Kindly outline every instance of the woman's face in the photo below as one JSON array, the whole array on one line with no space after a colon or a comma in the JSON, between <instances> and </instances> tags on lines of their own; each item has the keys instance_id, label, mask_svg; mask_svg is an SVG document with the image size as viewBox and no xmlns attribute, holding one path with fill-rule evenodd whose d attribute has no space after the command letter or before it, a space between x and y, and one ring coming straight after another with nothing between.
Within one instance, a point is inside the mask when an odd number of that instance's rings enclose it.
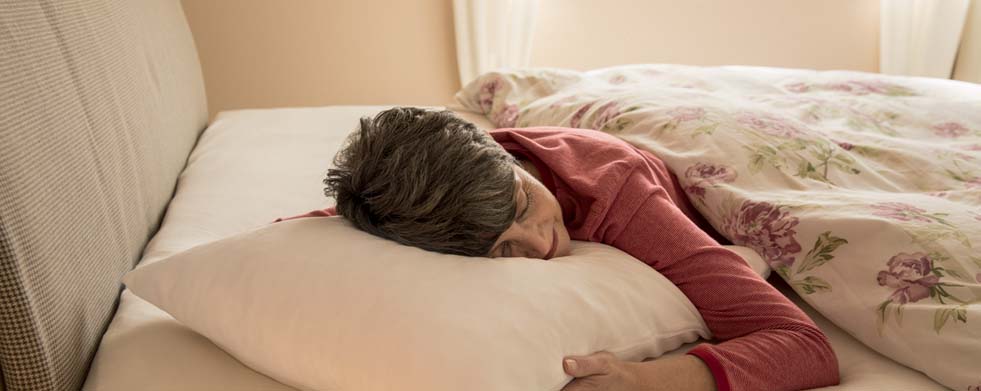
<instances>
[{"instance_id":1,"label":"woman's face","mask_svg":"<svg viewBox=\"0 0 981 391\"><path fill-rule=\"evenodd\" d=\"M570 237L563 223L561 208L556 199L538 179L519 165L514 165L515 181L516 217L509 228L499 237L490 252L489 257L523 257L545 259L568 255L570 251Z\"/></svg>"}]
</instances>

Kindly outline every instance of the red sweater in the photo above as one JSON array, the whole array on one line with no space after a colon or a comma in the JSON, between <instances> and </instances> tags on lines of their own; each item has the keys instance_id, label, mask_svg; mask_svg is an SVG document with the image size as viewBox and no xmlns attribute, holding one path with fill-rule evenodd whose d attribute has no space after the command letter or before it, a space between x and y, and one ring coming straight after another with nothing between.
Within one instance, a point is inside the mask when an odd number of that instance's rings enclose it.
<instances>
[{"instance_id":1,"label":"red sweater","mask_svg":"<svg viewBox=\"0 0 981 391\"><path fill-rule=\"evenodd\" d=\"M541 128L500 129L489 132L511 154L535 164L544 185L557 197L571 239L604 243L626 252L653 267L676 285L695 305L715 338L724 341L717 344L702 343L687 353L702 359L712 372L718 390L792 390L831 385L839 383L837 359L824 334L802 311L757 274L736 254L723 248L713 237L715 232L694 209L684 195L676 179L658 158L617 138L598 131L545 127ZM295 217L326 216L335 215L333 207Z\"/></svg>"}]
</instances>

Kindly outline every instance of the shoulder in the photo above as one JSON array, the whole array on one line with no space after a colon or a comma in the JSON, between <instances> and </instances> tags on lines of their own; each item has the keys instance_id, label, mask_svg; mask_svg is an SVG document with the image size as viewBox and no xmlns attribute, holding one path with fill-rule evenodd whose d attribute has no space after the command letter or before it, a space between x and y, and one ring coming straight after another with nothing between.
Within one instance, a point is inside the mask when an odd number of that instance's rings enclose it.
<instances>
[{"instance_id":1,"label":"shoulder","mask_svg":"<svg viewBox=\"0 0 981 391\"><path fill-rule=\"evenodd\" d=\"M630 144L614 136L595 130L555 127L537 127L533 128L511 128L494 130L495 139L505 150L540 163L580 193L584 194L609 193L621 188L626 178L635 172L648 172L645 156Z\"/></svg>"},{"instance_id":2,"label":"shoulder","mask_svg":"<svg viewBox=\"0 0 981 391\"><path fill-rule=\"evenodd\" d=\"M539 149L543 152L548 153L569 154L579 156L589 155L608 160L622 160L631 161L640 157L636 149L630 144L616 137L600 131L585 129L558 127L531 127L527 128L503 128L490 131L494 140L508 148L508 144L516 144L526 149Z\"/></svg>"},{"instance_id":3,"label":"shoulder","mask_svg":"<svg viewBox=\"0 0 981 391\"><path fill-rule=\"evenodd\" d=\"M516 136L532 139L559 139L574 140L585 142L607 143L617 145L629 145L618 138L603 132L589 129L572 128L548 126L541 127L511 128L502 128L488 131L495 139L502 138L508 138Z\"/></svg>"}]
</instances>

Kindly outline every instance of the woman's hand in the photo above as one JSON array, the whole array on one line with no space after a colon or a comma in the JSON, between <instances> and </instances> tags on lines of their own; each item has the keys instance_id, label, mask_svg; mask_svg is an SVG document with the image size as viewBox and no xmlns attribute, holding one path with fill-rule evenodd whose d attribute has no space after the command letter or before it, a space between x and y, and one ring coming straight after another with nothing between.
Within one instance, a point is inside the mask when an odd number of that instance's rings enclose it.
<instances>
[{"instance_id":1,"label":"woman's hand","mask_svg":"<svg viewBox=\"0 0 981 391\"><path fill-rule=\"evenodd\" d=\"M565 391L638 391L642 390L635 373L629 363L620 360L610 353L604 351L585 356L574 356L566 357L563 361L563 367L566 373L576 378L561 390Z\"/></svg>"},{"instance_id":2,"label":"woman's hand","mask_svg":"<svg viewBox=\"0 0 981 391\"><path fill-rule=\"evenodd\" d=\"M667 357L645 362L627 362L620 360L610 353L604 351L585 356L568 356L563 361L563 367L566 373L576 378L562 388L562 391L644 391L667 390L715 390L715 383L710 371L697 357L687 355Z\"/></svg>"}]
</instances>

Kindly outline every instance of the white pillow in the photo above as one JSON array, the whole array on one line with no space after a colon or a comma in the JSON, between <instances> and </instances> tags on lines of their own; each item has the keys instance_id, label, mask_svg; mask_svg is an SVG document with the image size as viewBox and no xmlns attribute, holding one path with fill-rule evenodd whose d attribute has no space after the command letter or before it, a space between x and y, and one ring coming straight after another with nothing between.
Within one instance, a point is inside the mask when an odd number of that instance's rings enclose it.
<instances>
[{"instance_id":1,"label":"white pillow","mask_svg":"<svg viewBox=\"0 0 981 391\"><path fill-rule=\"evenodd\" d=\"M692 304L672 283L651 268L613 247L592 243L573 242L572 255L547 261L524 259L479 259L433 253L385 240L357 230L340 217L290 220L190 249L172 257L137 268L123 278L129 289L206 337L250 367L284 383L305 390L425 390L429 391L488 390L560 390L571 378L562 372L561 357L607 350L628 361L653 357L710 334Z\"/></svg>"}]
</instances>

